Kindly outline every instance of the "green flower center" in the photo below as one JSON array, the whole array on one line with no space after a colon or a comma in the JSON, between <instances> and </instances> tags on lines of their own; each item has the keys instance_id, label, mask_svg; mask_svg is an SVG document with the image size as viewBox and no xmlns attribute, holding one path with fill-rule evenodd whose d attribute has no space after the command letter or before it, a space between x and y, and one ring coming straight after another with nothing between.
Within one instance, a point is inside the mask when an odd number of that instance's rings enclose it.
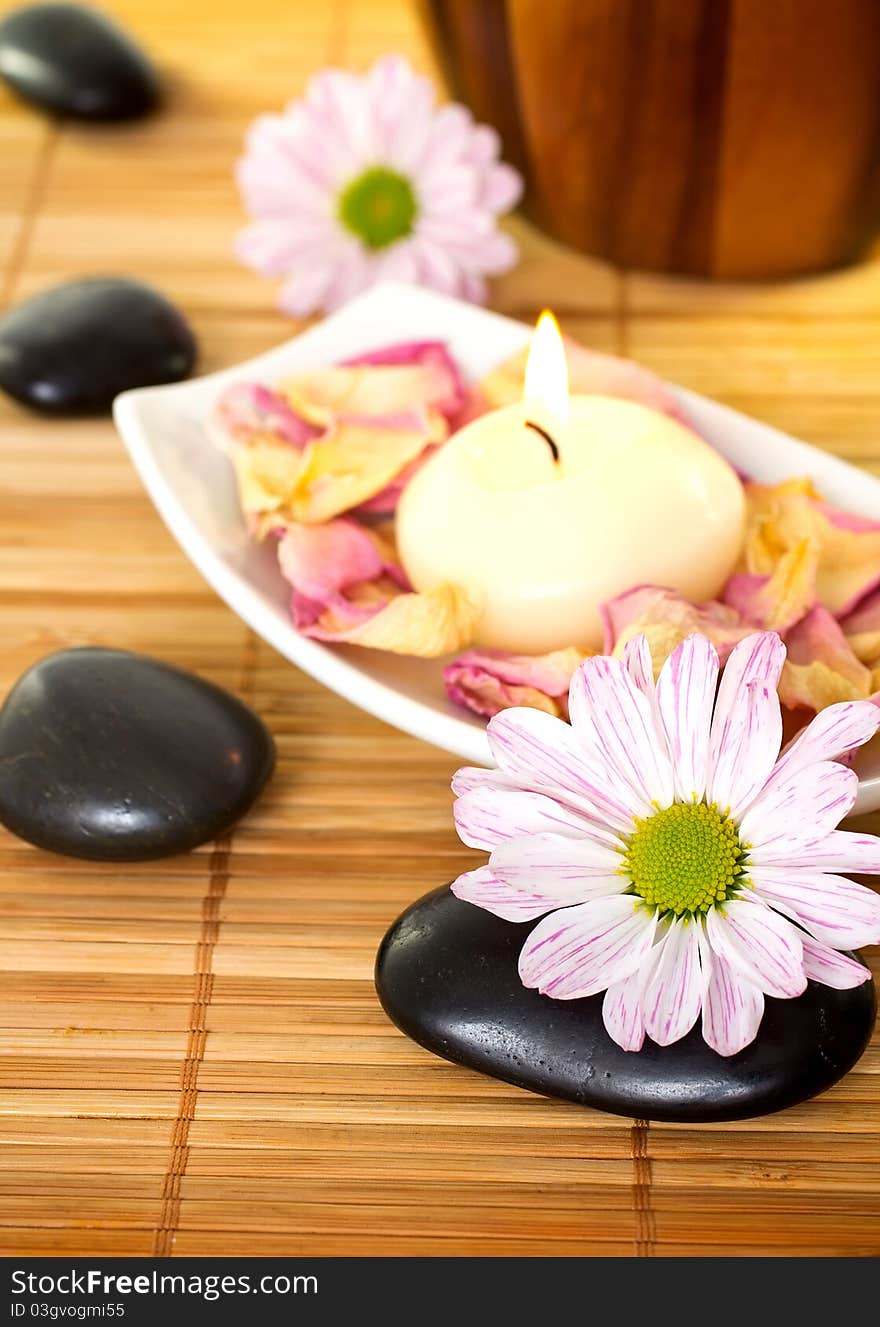
<instances>
[{"instance_id":1,"label":"green flower center","mask_svg":"<svg viewBox=\"0 0 880 1327\"><path fill-rule=\"evenodd\" d=\"M746 854L733 821L721 812L716 804L696 803L678 803L635 822L636 828L628 840L622 871L632 880L632 891L660 912L681 915L703 913L731 898L744 882L742 878Z\"/></svg>"},{"instance_id":2,"label":"green flower center","mask_svg":"<svg viewBox=\"0 0 880 1327\"><path fill-rule=\"evenodd\" d=\"M339 219L345 227L359 237L369 249L379 250L410 234L417 214L417 204L415 194L409 180L400 173L377 165L368 169L349 183L340 196L338 206Z\"/></svg>"}]
</instances>

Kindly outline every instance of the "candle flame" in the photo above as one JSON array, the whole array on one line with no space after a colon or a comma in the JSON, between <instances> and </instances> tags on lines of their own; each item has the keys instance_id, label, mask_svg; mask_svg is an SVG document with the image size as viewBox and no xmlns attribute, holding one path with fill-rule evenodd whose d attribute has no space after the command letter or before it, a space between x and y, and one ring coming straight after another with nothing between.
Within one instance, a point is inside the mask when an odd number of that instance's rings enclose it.
<instances>
[{"instance_id":1,"label":"candle flame","mask_svg":"<svg viewBox=\"0 0 880 1327\"><path fill-rule=\"evenodd\" d=\"M569 409L568 373L565 351L559 326L553 314L546 310L539 317L529 352L525 375L524 403L527 415L549 430L558 429L567 424Z\"/></svg>"}]
</instances>

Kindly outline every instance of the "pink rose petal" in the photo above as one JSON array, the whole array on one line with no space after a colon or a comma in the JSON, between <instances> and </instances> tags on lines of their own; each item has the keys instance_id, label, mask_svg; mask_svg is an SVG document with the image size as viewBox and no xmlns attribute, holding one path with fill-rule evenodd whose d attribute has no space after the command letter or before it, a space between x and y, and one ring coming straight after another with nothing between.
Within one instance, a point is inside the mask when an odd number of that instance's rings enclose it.
<instances>
[{"instance_id":1,"label":"pink rose petal","mask_svg":"<svg viewBox=\"0 0 880 1327\"><path fill-rule=\"evenodd\" d=\"M465 405L466 391L459 368L444 343L437 341L399 343L353 357L341 362L345 366L361 366L420 365L430 371L430 377L426 379L427 387L424 404L432 405L451 422L457 418Z\"/></svg>"},{"instance_id":2,"label":"pink rose petal","mask_svg":"<svg viewBox=\"0 0 880 1327\"><path fill-rule=\"evenodd\" d=\"M390 560L377 535L349 518L338 518L321 525L291 525L281 540L278 551L279 563L282 573L301 595L314 600L328 599L352 585L372 580L387 572L403 589L408 587L402 568Z\"/></svg>"},{"instance_id":3,"label":"pink rose petal","mask_svg":"<svg viewBox=\"0 0 880 1327\"><path fill-rule=\"evenodd\" d=\"M221 395L215 407L212 421L221 436L232 442L246 442L254 436L269 436L301 448L321 432L320 428L310 424L290 407L283 397L262 384L242 381L231 384Z\"/></svg>"},{"instance_id":4,"label":"pink rose petal","mask_svg":"<svg viewBox=\"0 0 880 1327\"><path fill-rule=\"evenodd\" d=\"M840 626L847 637L858 634L880 632L880 589L875 589L861 600L855 608L840 619Z\"/></svg>"},{"instance_id":5,"label":"pink rose petal","mask_svg":"<svg viewBox=\"0 0 880 1327\"><path fill-rule=\"evenodd\" d=\"M470 650L444 669L444 680L448 694L454 702L479 714L490 717L511 706L530 706L564 718L568 717L567 697L571 676L583 657L580 651L570 648L539 656L524 656L489 650Z\"/></svg>"},{"instance_id":6,"label":"pink rose petal","mask_svg":"<svg viewBox=\"0 0 880 1327\"><path fill-rule=\"evenodd\" d=\"M647 636L655 669L659 669L677 645L689 635L696 633L706 636L715 647L722 666L737 642L753 632L754 628L742 622L737 612L729 606L715 601L696 606L672 589L653 585L640 585L625 592L599 606L605 629L604 652L620 654L625 643L635 635L643 633Z\"/></svg>"},{"instance_id":7,"label":"pink rose petal","mask_svg":"<svg viewBox=\"0 0 880 1327\"><path fill-rule=\"evenodd\" d=\"M824 502L818 501L812 505L825 516L829 523L837 528L857 533L880 533L880 522L836 508Z\"/></svg>"},{"instance_id":8,"label":"pink rose petal","mask_svg":"<svg viewBox=\"0 0 880 1327\"><path fill-rule=\"evenodd\" d=\"M818 711L833 703L867 699L872 689L871 671L859 661L837 621L825 607L818 604L786 633L787 660L780 683L780 699L791 709L799 706Z\"/></svg>"}]
</instances>

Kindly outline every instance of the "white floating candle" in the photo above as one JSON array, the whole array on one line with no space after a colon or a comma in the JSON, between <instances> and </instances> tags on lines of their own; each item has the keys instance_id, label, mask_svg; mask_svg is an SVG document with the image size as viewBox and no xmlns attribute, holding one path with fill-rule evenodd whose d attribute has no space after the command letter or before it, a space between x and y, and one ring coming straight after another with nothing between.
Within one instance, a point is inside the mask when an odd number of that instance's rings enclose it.
<instances>
[{"instance_id":1,"label":"white floating candle","mask_svg":"<svg viewBox=\"0 0 880 1327\"><path fill-rule=\"evenodd\" d=\"M729 465L697 435L673 419L631 401L597 395L568 397L564 348L554 319L542 316L530 351L524 402L486 414L461 430L418 472L405 491L398 508L396 529L401 560L415 588L426 591L447 580L467 586L481 597L483 609L476 636L477 644L533 655L573 644L588 650L601 649L603 635L599 604L642 582L674 588L696 602L715 596L732 570L741 549L744 514L743 488Z\"/></svg>"}]
</instances>

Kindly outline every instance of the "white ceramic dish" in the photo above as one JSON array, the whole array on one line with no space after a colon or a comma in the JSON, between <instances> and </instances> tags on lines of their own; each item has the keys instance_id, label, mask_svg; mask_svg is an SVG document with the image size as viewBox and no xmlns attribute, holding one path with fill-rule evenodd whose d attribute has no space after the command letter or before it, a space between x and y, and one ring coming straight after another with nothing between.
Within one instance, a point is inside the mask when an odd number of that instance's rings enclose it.
<instances>
[{"instance_id":1,"label":"white ceramic dish","mask_svg":"<svg viewBox=\"0 0 880 1327\"><path fill-rule=\"evenodd\" d=\"M478 764L492 764L482 721L449 703L441 679L442 663L314 642L295 631L288 614L288 589L276 567L272 547L256 545L245 532L229 460L207 439L204 425L218 392L232 380L244 378L271 382L284 374L321 366L398 340L444 339L469 378L477 379L529 340L530 327L473 306L413 287L388 285L370 291L314 327L268 353L224 371L182 383L128 391L116 399L113 415L133 462L164 521L187 555L225 602L282 655L340 695L392 725ZM683 389L676 389L695 425L735 466L771 483L793 475L810 475L830 502L859 515L880 519L880 480L806 444L717 403ZM880 809L880 754L863 753L858 811Z\"/></svg>"}]
</instances>

